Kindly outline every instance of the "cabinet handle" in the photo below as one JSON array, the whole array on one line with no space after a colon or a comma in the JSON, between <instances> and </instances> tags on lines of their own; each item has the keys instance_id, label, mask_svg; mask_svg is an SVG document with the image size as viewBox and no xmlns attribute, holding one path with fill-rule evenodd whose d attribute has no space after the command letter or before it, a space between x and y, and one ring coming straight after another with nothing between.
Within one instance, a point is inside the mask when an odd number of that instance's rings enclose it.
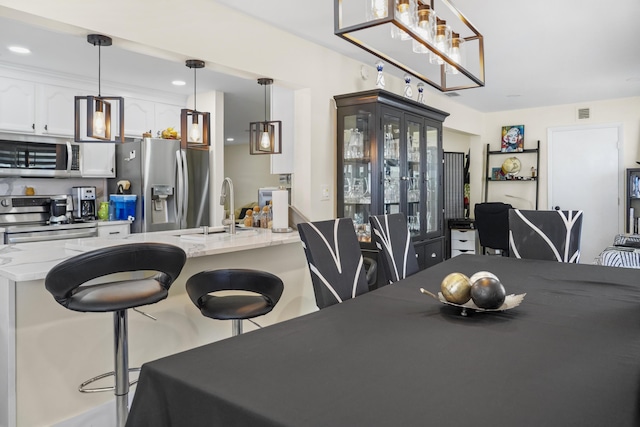
<instances>
[{"instance_id":1,"label":"cabinet handle","mask_svg":"<svg viewBox=\"0 0 640 427\"><path fill-rule=\"evenodd\" d=\"M45 125L44 128L44 130L48 130L48 125Z\"/></svg>"},{"instance_id":2,"label":"cabinet handle","mask_svg":"<svg viewBox=\"0 0 640 427\"><path fill-rule=\"evenodd\" d=\"M119 234L121 233L118 231L112 231L114 232L109 232L110 235L114 235Z\"/></svg>"},{"instance_id":3,"label":"cabinet handle","mask_svg":"<svg viewBox=\"0 0 640 427\"><path fill-rule=\"evenodd\" d=\"M431 256L431 258L436 258L437 254L436 256L436 253L432 253Z\"/></svg>"},{"instance_id":4,"label":"cabinet handle","mask_svg":"<svg viewBox=\"0 0 640 427\"><path fill-rule=\"evenodd\" d=\"M32 129L35 130L35 123L32 123Z\"/></svg>"}]
</instances>

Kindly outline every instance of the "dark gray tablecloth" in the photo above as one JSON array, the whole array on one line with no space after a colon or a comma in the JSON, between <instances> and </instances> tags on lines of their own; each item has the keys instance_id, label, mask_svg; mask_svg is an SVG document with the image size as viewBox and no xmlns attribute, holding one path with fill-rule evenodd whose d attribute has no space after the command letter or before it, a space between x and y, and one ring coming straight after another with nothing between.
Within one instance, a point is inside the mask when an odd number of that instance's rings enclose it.
<instances>
[{"instance_id":1,"label":"dark gray tablecloth","mask_svg":"<svg viewBox=\"0 0 640 427\"><path fill-rule=\"evenodd\" d=\"M640 426L640 275L637 270L495 257L463 255L373 292L305 316L145 364L142 371L127 426L288 426L292 427L367 426ZM456 271L469 275L482 270L492 271L501 279L509 293L528 293L521 305L513 310L497 313L474 313L462 318L459 308L444 305L419 293L420 286L436 292L444 275Z\"/></svg>"}]
</instances>

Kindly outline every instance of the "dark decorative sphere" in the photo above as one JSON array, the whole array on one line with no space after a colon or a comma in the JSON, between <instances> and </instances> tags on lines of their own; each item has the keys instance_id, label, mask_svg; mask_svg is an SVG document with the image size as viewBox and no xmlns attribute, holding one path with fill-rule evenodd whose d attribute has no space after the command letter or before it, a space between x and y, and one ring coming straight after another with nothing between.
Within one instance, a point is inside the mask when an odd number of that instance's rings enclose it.
<instances>
[{"instance_id":1,"label":"dark decorative sphere","mask_svg":"<svg viewBox=\"0 0 640 427\"><path fill-rule=\"evenodd\" d=\"M471 297L470 294L471 284L467 276L461 273L452 273L446 276L441 283L441 291L445 299L450 302L457 304L464 304L469 301Z\"/></svg>"},{"instance_id":2,"label":"dark decorative sphere","mask_svg":"<svg viewBox=\"0 0 640 427\"><path fill-rule=\"evenodd\" d=\"M497 309L504 303L506 295L505 289L499 280L492 277L481 277L472 284L470 293L473 301L479 308L488 309Z\"/></svg>"}]
</instances>

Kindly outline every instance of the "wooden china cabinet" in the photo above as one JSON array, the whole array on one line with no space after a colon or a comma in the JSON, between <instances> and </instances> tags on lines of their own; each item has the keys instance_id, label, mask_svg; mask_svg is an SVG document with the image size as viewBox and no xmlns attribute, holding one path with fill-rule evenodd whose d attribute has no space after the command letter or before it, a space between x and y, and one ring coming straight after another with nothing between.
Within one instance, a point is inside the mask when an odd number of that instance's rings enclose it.
<instances>
[{"instance_id":1,"label":"wooden china cabinet","mask_svg":"<svg viewBox=\"0 0 640 427\"><path fill-rule=\"evenodd\" d=\"M417 254L420 268L423 269L442 261L444 254L443 173L442 124L448 113L383 90L375 90L335 96L337 107L337 217L352 217L364 252L371 256L377 252L370 235L369 216L401 212L405 214Z\"/></svg>"}]
</instances>

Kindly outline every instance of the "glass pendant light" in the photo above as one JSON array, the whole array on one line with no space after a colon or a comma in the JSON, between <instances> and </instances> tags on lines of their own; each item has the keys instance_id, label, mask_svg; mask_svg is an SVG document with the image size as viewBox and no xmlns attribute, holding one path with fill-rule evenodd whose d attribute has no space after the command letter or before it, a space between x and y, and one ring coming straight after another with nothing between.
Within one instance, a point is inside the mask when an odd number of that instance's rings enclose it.
<instances>
[{"instance_id":1,"label":"glass pendant light","mask_svg":"<svg viewBox=\"0 0 640 427\"><path fill-rule=\"evenodd\" d=\"M416 4L416 0L395 0L396 2L395 18L400 21L406 26L413 29L415 27L417 6ZM411 40L411 36L407 33L396 26L392 24L391 29L391 37L395 39L399 39L404 41Z\"/></svg>"},{"instance_id":2,"label":"glass pendant light","mask_svg":"<svg viewBox=\"0 0 640 427\"><path fill-rule=\"evenodd\" d=\"M425 5L421 4L418 6L417 17L417 21L415 30L423 40L433 44L433 38L436 18L435 13L431 8L430 5ZM429 49L427 48L417 40L413 40L412 44L413 46L413 52L418 53L430 53Z\"/></svg>"},{"instance_id":3,"label":"glass pendant light","mask_svg":"<svg viewBox=\"0 0 640 427\"><path fill-rule=\"evenodd\" d=\"M194 90L193 101L194 105L193 110L185 109L181 109L181 122L180 126L181 130L181 148L187 148L208 149L210 142L210 114L207 112L201 112L197 110L197 70L205 66L204 61L200 60L191 59L186 61L185 65L194 71Z\"/></svg>"},{"instance_id":4,"label":"glass pendant light","mask_svg":"<svg viewBox=\"0 0 640 427\"><path fill-rule=\"evenodd\" d=\"M451 41L451 45L448 56L456 63L460 65L460 66L464 66L464 58L463 54L462 45L465 40L461 38L459 34L455 32L452 32ZM449 74L459 74L458 69L446 63L445 72Z\"/></svg>"},{"instance_id":5,"label":"glass pendant light","mask_svg":"<svg viewBox=\"0 0 640 427\"><path fill-rule=\"evenodd\" d=\"M265 78L260 78L257 83L264 86L265 120L261 122L250 122L250 154L277 154L281 153L281 130L282 126L281 121L268 120L267 97L267 86L273 84L273 79Z\"/></svg>"},{"instance_id":6,"label":"glass pendant light","mask_svg":"<svg viewBox=\"0 0 640 427\"><path fill-rule=\"evenodd\" d=\"M369 6L367 9L367 20L370 21L377 19L383 18L387 17L388 13L388 0L369 0Z\"/></svg>"},{"instance_id":7,"label":"glass pendant light","mask_svg":"<svg viewBox=\"0 0 640 427\"><path fill-rule=\"evenodd\" d=\"M111 141L111 127L112 123L111 110L112 103L107 101L116 101L118 106L119 114L119 126L116 130L121 134L118 137L120 142L124 142L124 99L121 97L106 97L101 95L101 46L112 46L112 39L107 36L99 34L88 34L87 41L94 46L98 46L98 96L75 96L75 121L74 140L77 142L100 142L96 140ZM81 132L81 126L86 123L86 130ZM85 139L84 135L93 139ZM85 104L84 108L80 105ZM87 117L82 118L83 114Z\"/></svg>"},{"instance_id":8,"label":"glass pendant light","mask_svg":"<svg viewBox=\"0 0 640 427\"><path fill-rule=\"evenodd\" d=\"M450 29L447 25L445 20L437 19L435 30L434 44L437 49L444 54L448 53L451 41L451 33ZM441 56L435 54L431 52L430 55L430 63L442 65L444 61Z\"/></svg>"}]
</instances>

